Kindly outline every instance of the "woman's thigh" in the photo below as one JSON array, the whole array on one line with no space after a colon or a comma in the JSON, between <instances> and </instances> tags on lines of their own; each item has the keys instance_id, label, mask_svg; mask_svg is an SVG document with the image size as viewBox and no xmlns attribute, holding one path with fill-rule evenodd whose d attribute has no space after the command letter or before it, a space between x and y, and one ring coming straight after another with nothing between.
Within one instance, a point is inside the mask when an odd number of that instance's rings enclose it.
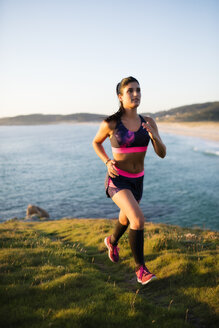
<instances>
[{"instance_id":1,"label":"woman's thigh","mask_svg":"<svg viewBox=\"0 0 219 328\"><path fill-rule=\"evenodd\" d=\"M123 189L116 193L112 198L112 199L115 203L122 211L127 217L130 223L130 228L134 230L143 229L144 227L144 216L142 211L139 206L139 204L134 197L131 191L127 189Z\"/></svg>"}]
</instances>

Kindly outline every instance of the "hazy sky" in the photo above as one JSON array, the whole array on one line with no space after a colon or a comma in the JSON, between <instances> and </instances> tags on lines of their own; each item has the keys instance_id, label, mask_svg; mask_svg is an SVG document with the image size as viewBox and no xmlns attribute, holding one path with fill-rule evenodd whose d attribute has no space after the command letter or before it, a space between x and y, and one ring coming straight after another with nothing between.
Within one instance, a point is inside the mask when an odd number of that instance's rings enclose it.
<instances>
[{"instance_id":1,"label":"hazy sky","mask_svg":"<svg viewBox=\"0 0 219 328\"><path fill-rule=\"evenodd\" d=\"M140 81L142 92L142 101L138 112L153 112L188 104L219 100L219 0L205 0L99 0L0 0L0 117L32 113L65 114L84 112L111 114L117 110L118 104L115 91L116 85L122 78L131 75Z\"/></svg>"}]
</instances>

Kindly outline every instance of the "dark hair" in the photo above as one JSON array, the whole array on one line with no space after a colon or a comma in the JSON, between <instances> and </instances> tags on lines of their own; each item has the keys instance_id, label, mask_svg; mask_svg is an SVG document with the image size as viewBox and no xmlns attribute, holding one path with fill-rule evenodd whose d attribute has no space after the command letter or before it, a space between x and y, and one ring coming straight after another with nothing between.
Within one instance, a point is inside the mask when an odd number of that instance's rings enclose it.
<instances>
[{"instance_id":1,"label":"dark hair","mask_svg":"<svg viewBox=\"0 0 219 328\"><path fill-rule=\"evenodd\" d=\"M131 76L128 77L123 79L118 83L116 89L117 96L122 93L123 88L129 84L129 83L133 82L137 82L139 84L138 80ZM121 117L124 111L124 108L122 102L120 102L120 106L119 110L115 113L109 116L104 120L107 122L109 122L113 120L118 121Z\"/></svg>"}]
</instances>

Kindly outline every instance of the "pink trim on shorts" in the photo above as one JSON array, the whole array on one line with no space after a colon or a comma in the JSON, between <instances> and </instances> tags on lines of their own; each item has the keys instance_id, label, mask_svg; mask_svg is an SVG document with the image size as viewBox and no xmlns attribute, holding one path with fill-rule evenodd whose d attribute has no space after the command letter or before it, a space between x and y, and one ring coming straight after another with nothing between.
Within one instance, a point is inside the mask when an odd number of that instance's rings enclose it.
<instances>
[{"instance_id":1,"label":"pink trim on shorts","mask_svg":"<svg viewBox=\"0 0 219 328\"><path fill-rule=\"evenodd\" d=\"M116 188L116 187L113 183L110 177L109 176L108 185L110 187Z\"/></svg>"},{"instance_id":2,"label":"pink trim on shorts","mask_svg":"<svg viewBox=\"0 0 219 328\"><path fill-rule=\"evenodd\" d=\"M120 147L118 148L112 147L112 152L117 153L128 153L143 152L147 150L147 146L144 146L140 147L132 147L126 148Z\"/></svg>"},{"instance_id":3,"label":"pink trim on shorts","mask_svg":"<svg viewBox=\"0 0 219 328\"><path fill-rule=\"evenodd\" d=\"M119 174L120 175L131 178L136 178L144 176L144 170L138 173L130 173L126 171L119 169L120 168L115 167L117 171Z\"/></svg>"}]
</instances>

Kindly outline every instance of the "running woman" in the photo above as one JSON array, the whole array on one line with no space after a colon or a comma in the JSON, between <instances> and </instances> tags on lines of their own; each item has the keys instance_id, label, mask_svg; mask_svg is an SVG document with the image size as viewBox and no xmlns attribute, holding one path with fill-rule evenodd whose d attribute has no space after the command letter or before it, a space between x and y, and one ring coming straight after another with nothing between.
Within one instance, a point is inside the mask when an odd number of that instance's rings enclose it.
<instances>
[{"instance_id":1,"label":"running woman","mask_svg":"<svg viewBox=\"0 0 219 328\"><path fill-rule=\"evenodd\" d=\"M150 117L144 117L137 114L137 109L140 104L141 96L141 92L139 83L134 77L128 77L123 79L117 86L116 90L118 98L120 102L120 107L118 111L104 120L101 124L99 129L93 141L93 146L96 153L107 167L107 174L105 184L107 197L108 195L120 209L119 217L112 235L105 238L104 242L108 250L108 254L111 261L115 263L119 262L118 242L130 223L129 236L129 242L136 265L136 271L137 281L144 285L157 277L147 269L144 260L144 225L145 219L139 204L142 197L144 172L144 160L149 142L151 141L155 152L159 157L164 158L166 154L166 148L161 139L155 121ZM113 160L108 157L102 144L108 136L112 145Z\"/></svg>"}]
</instances>

